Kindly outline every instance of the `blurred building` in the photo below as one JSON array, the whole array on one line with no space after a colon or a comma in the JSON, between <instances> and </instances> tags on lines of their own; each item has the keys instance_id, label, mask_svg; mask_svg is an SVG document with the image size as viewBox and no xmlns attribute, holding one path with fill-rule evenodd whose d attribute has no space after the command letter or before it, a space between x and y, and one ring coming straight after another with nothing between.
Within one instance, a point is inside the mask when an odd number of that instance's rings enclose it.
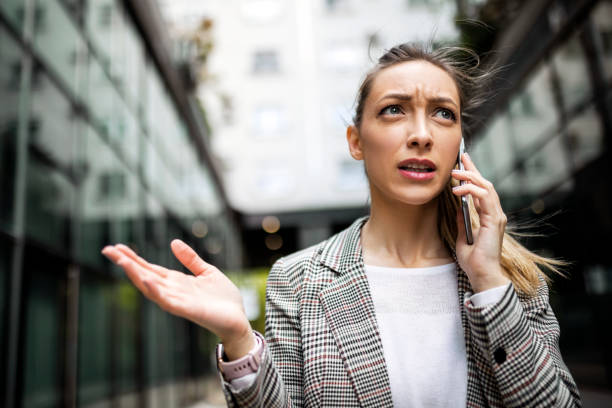
<instances>
[{"instance_id":1,"label":"blurred building","mask_svg":"<svg viewBox=\"0 0 612 408\"><path fill-rule=\"evenodd\" d=\"M203 2L184 0L159 0L163 14L175 33L196 29L205 18L212 21L212 48L198 94L206 106L213 133L211 137L211 150L220 163L221 172L231 205L243 215L242 221L247 265L270 265L278 256L323 240L367 211L368 189L363 164L350 157L345 137L347 124L351 123L355 99L361 80L383 49L411 39L444 41L455 40L459 34L453 22L457 7L453 1L393 0L376 1L366 0L214 0ZM275 216L280 222L280 229L272 235L261 228L265 216Z\"/></svg>"},{"instance_id":2,"label":"blurred building","mask_svg":"<svg viewBox=\"0 0 612 408\"><path fill-rule=\"evenodd\" d=\"M485 2L465 2L462 13L489 24L488 36L466 30L463 37L485 56L492 48L494 52L485 63L495 60L504 68L493 87L495 94L480 109L471 144L471 154L485 176L493 182L511 219L519 222L536 223L545 220L550 226L539 224L534 231L544 234L527 240L528 247L541 250L544 255L565 258L573 263L568 269L570 279L555 278L551 301L562 328L561 347L565 360L581 389L612 389L612 320L609 311L612 307L612 262L608 255L612 233L612 156L610 150L612 131L612 1L495 1Z\"/></svg>"},{"instance_id":3,"label":"blurred building","mask_svg":"<svg viewBox=\"0 0 612 408\"><path fill-rule=\"evenodd\" d=\"M0 2L0 236L0 406L10 407L93 406L180 406L204 392L195 382L212 369L211 351L216 339L183 320L167 315L138 294L121 273L100 255L101 248L108 243L125 242L154 262L179 268L168 247L172 238L181 238L193 245L202 255L223 268L240 268L242 255L235 215L230 209L207 149L208 130L199 106L185 89L187 82L176 70L155 3L107 0L5 0Z\"/></svg>"}]
</instances>

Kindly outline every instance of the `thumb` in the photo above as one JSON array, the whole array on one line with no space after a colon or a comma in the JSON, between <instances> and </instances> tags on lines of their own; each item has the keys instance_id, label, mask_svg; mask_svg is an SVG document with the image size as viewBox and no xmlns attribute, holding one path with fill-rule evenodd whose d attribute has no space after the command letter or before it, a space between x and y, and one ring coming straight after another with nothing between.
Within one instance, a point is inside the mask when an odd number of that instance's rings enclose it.
<instances>
[{"instance_id":1,"label":"thumb","mask_svg":"<svg viewBox=\"0 0 612 408\"><path fill-rule=\"evenodd\" d=\"M192 248L182 241L178 239L176 239L171 242L171 248L173 253L180 262L195 275L197 276L213 272L214 266L203 261Z\"/></svg>"}]
</instances>

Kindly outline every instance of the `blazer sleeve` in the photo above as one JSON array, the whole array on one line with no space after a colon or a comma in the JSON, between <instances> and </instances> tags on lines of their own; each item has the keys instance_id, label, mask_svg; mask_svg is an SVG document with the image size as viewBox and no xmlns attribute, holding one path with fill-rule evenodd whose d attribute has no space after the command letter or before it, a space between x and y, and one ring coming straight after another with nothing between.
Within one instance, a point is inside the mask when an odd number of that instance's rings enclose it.
<instances>
[{"instance_id":1,"label":"blazer sleeve","mask_svg":"<svg viewBox=\"0 0 612 408\"><path fill-rule=\"evenodd\" d=\"M520 299L511 283L499 302L479 308L473 307L468 301L465 305L467 310L469 324L475 344L481 351L493 376L481 375L481 381L494 381L505 407L548 406L553 407L578 407L582 405L577 387L561 356L559 345L560 328L548 300L548 287L542 278L536 297Z\"/></svg>"},{"instance_id":2,"label":"blazer sleeve","mask_svg":"<svg viewBox=\"0 0 612 408\"><path fill-rule=\"evenodd\" d=\"M266 338L261 363L254 382L247 388L234 392L230 385L222 379L223 390L229 407L301 407L303 399L302 394L303 369L298 292L297 286L285 272L282 258L274 264L268 277L266 293Z\"/></svg>"}]
</instances>

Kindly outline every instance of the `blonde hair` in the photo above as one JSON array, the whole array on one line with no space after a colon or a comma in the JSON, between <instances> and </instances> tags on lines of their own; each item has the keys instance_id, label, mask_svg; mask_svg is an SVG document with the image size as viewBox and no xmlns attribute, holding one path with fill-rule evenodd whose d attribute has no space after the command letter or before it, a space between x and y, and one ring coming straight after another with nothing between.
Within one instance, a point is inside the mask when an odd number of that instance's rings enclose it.
<instances>
[{"instance_id":1,"label":"blonde hair","mask_svg":"<svg viewBox=\"0 0 612 408\"><path fill-rule=\"evenodd\" d=\"M390 49L380 57L375 67L367 74L360 87L357 99L357 105L353 122L356 127L360 128L365 102L377 74L383 69L402 62L421 60L434 64L448 73L455 82L459 91L462 122L462 132L466 133L466 119L471 118L471 111L485 101L488 93L487 85L492 77L498 72L498 68L481 69L478 55L469 49L461 47L447 47L431 50L431 45L411 44L405 43ZM501 256L501 266L517 290L527 296L535 295L542 279L548 283L552 280L541 271L543 269L563 276L561 268L567 265L566 261L544 257L529 250L519 243L517 237L533 235L531 234L521 234L512 231L512 226L507 226L503 238ZM458 231L456 221L456 215L460 205L460 198L452 193L451 180L438 197L438 232L446 245L454 253ZM479 216L470 197L469 204L472 226L476 230L479 226Z\"/></svg>"},{"instance_id":2,"label":"blonde hair","mask_svg":"<svg viewBox=\"0 0 612 408\"><path fill-rule=\"evenodd\" d=\"M531 236L536 234L512 232L512 226L507 226L503 239L500 264L516 289L527 296L535 296L542 279L550 284L551 278L542 272L543 269L559 275L565 276L560 268L567 266L567 262L563 260L544 257L533 252L524 247L517 239L522 236ZM450 181L438 198L438 232L448 248L455 252L455 245L458 233L456 215L460 208L460 199L451 192L452 186ZM470 196L469 203L469 211L473 230L477 230L480 226L479 217L473 202Z\"/></svg>"}]
</instances>

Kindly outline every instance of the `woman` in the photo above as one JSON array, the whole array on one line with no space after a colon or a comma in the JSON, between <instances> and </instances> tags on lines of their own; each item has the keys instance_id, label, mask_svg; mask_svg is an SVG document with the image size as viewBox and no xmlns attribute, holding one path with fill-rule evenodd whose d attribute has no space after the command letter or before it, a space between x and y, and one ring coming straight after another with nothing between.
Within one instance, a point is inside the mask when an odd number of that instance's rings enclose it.
<instances>
[{"instance_id":1,"label":"woman","mask_svg":"<svg viewBox=\"0 0 612 408\"><path fill-rule=\"evenodd\" d=\"M465 66L457 49L430 51L406 44L390 49L367 76L360 89L354 124L347 129L347 141L352 158L363 160L371 192L371 216L356 221L348 229L315 246L281 259L273 267L268 278L266 312L266 339L251 330L238 290L219 270L200 259L187 245L177 239L171 243L172 252L196 277L149 264L123 245L105 247L103 253L123 268L134 284L150 299L167 311L189 319L220 336L223 346L218 349L224 391L230 406L426 406L445 407L468 406L581 406L577 388L562 359L558 348L559 326L549 305L546 281L537 264L556 270L557 263L529 252L505 233L506 219L494 188L480 173L467 155L461 157L465 170L454 170L462 137L462 118L473 104L477 86L487 74ZM473 197L471 212L475 242L468 246L458 196Z\"/></svg>"}]
</instances>

